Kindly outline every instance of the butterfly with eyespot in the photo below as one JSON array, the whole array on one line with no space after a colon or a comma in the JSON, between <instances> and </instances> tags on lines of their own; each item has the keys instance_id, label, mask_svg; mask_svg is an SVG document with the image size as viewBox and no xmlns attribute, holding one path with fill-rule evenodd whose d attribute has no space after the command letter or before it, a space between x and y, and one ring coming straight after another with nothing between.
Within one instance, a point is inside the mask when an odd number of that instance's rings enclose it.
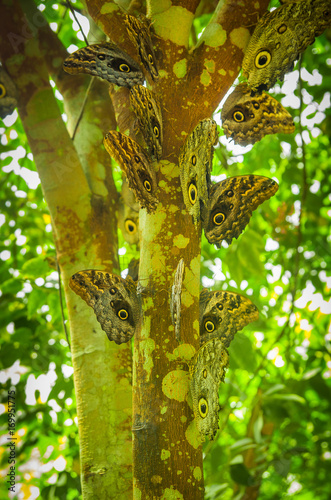
<instances>
[{"instance_id":1,"label":"butterfly with eyespot","mask_svg":"<svg viewBox=\"0 0 331 500\"><path fill-rule=\"evenodd\" d=\"M216 121L210 119L203 119L198 124L187 138L180 151L179 159L180 179L184 202L187 210L192 216L195 224L199 223L200 217L201 205L206 205L208 200L210 181L210 175L212 168L213 154L214 150L213 147L217 142L218 137Z\"/></svg>"},{"instance_id":2,"label":"butterfly with eyespot","mask_svg":"<svg viewBox=\"0 0 331 500\"><path fill-rule=\"evenodd\" d=\"M207 240L212 244L216 244L219 248L224 239L230 246L233 238L238 238L248 223L254 210L261 204L275 194L278 189L278 184L272 179L257 175L242 175L228 178L212 185L210 192L208 205L203 207L202 216L202 223Z\"/></svg>"},{"instance_id":3,"label":"butterfly with eyespot","mask_svg":"<svg viewBox=\"0 0 331 500\"><path fill-rule=\"evenodd\" d=\"M158 71L154 52L150 34L150 29L149 22L146 17L143 22L139 21L136 17L127 14L124 18L124 22L126 26L129 36L131 40L136 47L140 56L141 60L144 65L146 69L150 74L153 80L158 77Z\"/></svg>"},{"instance_id":4,"label":"butterfly with eyespot","mask_svg":"<svg viewBox=\"0 0 331 500\"><path fill-rule=\"evenodd\" d=\"M137 84L142 84L144 80L144 76L139 66L127 53L123 51L113 42L102 42L104 43L95 44L84 47L71 54L63 63L63 67L66 72L71 74L84 73L99 77L119 86L130 87Z\"/></svg>"},{"instance_id":5,"label":"butterfly with eyespot","mask_svg":"<svg viewBox=\"0 0 331 500\"><path fill-rule=\"evenodd\" d=\"M141 208L146 208L149 213L155 211L158 201L155 195L157 188L156 174L151 166L148 158L144 150L140 147L138 143L129 137L117 131L109 131L104 140L104 144L107 151L116 161L126 176L129 187L134 193L139 202Z\"/></svg>"},{"instance_id":6,"label":"butterfly with eyespot","mask_svg":"<svg viewBox=\"0 0 331 500\"><path fill-rule=\"evenodd\" d=\"M152 91L141 85L136 85L130 89L130 103L137 117L139 126L148 147L150 154L153 159L159 160L162 155L163 129L161 107L156 95Z\"/></svg>"},{"instance_id":7,"label":"butterfly with eyespot","mask_svg":"<svg viewBox=\"0 0 331 500\"><path fill-rule=\"evenodd\" d=\"M251 91L246 82L242 83L237 86L224 103L221 116L224 132L227 138L232 138L234 142L243 146L254 143L260 140L267 134L282 133L290 133L294 132L295 128L291 114L275 99L271 96L264 92L260 95L251 96Z\"/></svg>"},{"instance_id":8,"label":"butterfly with eyespot","mask_svg":"<svg viewBox=\"0 0 331 500\"><path fill-rule=\"evenodd\" d=\"M302 0L300 1L287 2L271 12L265 13L260 19L250 40L246 50L242 66L244 75L248 80L249 87L255 92L269 89L276 83L277 79L282 79L287 72L292 71L295 61L304 50L331 24L331 9L330 0Z\"/></svg>"},{"instance_id":9,"label":"butterfly with eyespot","mask_svg":"<svg viewBox=\"0 0 331 500\"><path fill-rule=\"evenodd\" d=\"M0 116L3 120L7 115L11 115L17 106L18 93L15 85L13 81L4 68L0 64Z\"/></svg>"},{"instance_id":10,"label":"butterfly with eyespot","mask_svg":"<svg viewBox=\"0 0 331 500\"><path fill-rule=\"evenodd\" d=\"M70 288L86 302L93 310L101 327L106 333L109 340L119 344L125 343L129 341L140 326L140 309L136 291L136 283L129 277L124 279L117 275L108 273L104 271L90 269L75 273L70 279L69 284Z\"/></svg>"},{"instance_id":11,"label":"butterfly with eyespot","mask_svg":"<svg viewBox=\"0 0 331 500\"><path fill-rule=\"evenodd\" d=\"M180 342L180 336L181 314L181 301L182 285L184 274L184 260L180 259L176 270L172 287L170 303L170 308L172 320L173 325L175 329L176 340Z\"/></svg>"},{"instance_id":12,"label":"butterfly with eyespot","mask_svg":"<svg viewBox=\"0 0 331 500\"><path fill-rule=\"evenodd\" d=\"M200 343L202 344L213 338L218 338L222 341L224 346L228 347L233 339L236 332L242 329L249 323L257 320L259 316L258 308L247 298L235 292L223 291L210 291L203 289L200 294L199 310L200 322Z\"/></svg>"},{"instance_id":13,"label":"butterfly with eyespot","mask_svg":"<svg viewBox=\"0 0 331 500\"><path fill-rule=\"evenodd\" d=\"M124 178L122 182L122 186L121 195L119 202L118 221L118 225L122 233L124 238L130 245L133 244L139 245L139 204L136 200L133 191L130 190L126 179Z\"/></svg>"},{"instance_id":14,"label":"butterfly with eyespot","mask_svg":"<svg viewBox=\"0 0 331 500\"><path fill-rule=\"evenodd\" d=\"M229 358L228 353L221 340L214 338L203 344L191 360L189 367L189 375L190 379L189 384L190 392L192 399L194 416L196 425L202 438L208 436L212 441L218 429L218 414L220 409L218 392L220 384L224 379L225 372L229 362Z\"/></svg>"}]
</instances>

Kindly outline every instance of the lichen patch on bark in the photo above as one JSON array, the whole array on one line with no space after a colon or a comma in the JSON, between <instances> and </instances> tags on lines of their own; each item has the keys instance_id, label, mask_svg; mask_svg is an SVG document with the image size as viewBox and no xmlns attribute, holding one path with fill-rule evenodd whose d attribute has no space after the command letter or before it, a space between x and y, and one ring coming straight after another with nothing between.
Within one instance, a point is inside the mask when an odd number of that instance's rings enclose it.
<instances>
[{"instance_id":1,"label":"lichen patch on bark","mask_svg":"<svg viewBox=\"0 0 331 500\"><path fill-rule=\"evenodd\" d=\"M170 399L174 399L181 402L185 401L187 397L188 391L188 372L183 370L174 370L167 373L162 382L162 389L164 394Z\"/></svg>"}]
</instances>

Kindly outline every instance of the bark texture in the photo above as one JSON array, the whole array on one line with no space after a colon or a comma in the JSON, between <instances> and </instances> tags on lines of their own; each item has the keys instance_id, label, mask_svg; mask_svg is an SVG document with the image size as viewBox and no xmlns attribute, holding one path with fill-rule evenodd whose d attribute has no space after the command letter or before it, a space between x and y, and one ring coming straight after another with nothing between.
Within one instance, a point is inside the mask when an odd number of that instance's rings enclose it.
<instances>
[{"instance_id":1,"label":"bark texture","mask_svg":"<svg viewBox=\"0 0 331 500\"><path fill-rule=\"evenodd\" d=\"M104 131L114 127L114 117L106 86L97 82L88 99L83 117L76 135L74 144L63 121L49 81L49 74L55 80L64 98L71 131L76 123L90 78L75 78L62 73L62 63L66 52L48 26L32 9L29 13L32 26L28 25L18 2L1 0L0 33L0 58L18 88L19 94L18 110L25 129L41 181L43 190L51 215L58 260L63 281L69 315L72 352L79 427L82 486L84 498L130 498L132 491L131 415L132 409L131 368L131 349L129 345L118 346L109 342L90 309L68 287L69 278L76 271L88 268L97 268L118 271L116 206L117 194L110 173L110 158L101 148ZM27 1L22 6L34 8Z\"/></svg>"},{"instance_id":2,"label":"bark texture","mask_svg":"<svg viewBox=\"0 0 331 500\"><path fill-rule=\"evenodd\" d=\"M134 499L202 499L204 493L201 442L194 423L188 390L188 362L199 346L200 245L201 228L196 229L184 207L179 178L178 158L179 150L185 139L201 119L210 117L238 74L246 45L257 20L267 7L267 1L258 3L229 1L221 8L217 8L203 38L196 47L189 48L189 38L197 2L192 1L172 2L170 6L151 0L147 3L147 13L151 20L156 54L159 62L159 79L154 82L146 75L149 86L157 95L162 105L164 133L163 157L156 167L159 187L158 194L159 203L155 213L148 215L144 209L140 213L141 243L139 286L143 315L142 329L134 337L133 390L133 435ZM88 0L87 4L90 14L110 38L137 60L138 56L126 34L123 18L124 14L115 3L98 0ZM169 302L174 273L181 257L186 265L182 297L181 342L177 343L171 321ZM128 102L128 89L113 92L113 102L119 127L122 132L130 130L133 119Z\"/></svg>"}]
</instances>

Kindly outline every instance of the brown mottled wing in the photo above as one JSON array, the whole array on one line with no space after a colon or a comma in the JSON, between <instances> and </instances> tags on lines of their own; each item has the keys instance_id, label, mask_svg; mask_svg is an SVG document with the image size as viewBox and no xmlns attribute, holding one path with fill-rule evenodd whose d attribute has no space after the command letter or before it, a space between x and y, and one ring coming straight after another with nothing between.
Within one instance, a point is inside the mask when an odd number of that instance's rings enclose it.
<instances>
[{"instance_id":1,"label":"brown mottled wing","mask_svg":"<svg viewBox=\"0 0 331 500\"><path fill-rule=\"evenodd\" d=\"M260 95L251 96L251 92L246 83L243 83L238 85L228 98L224 104L221 115L224 132L227 137L233 139L235 143L245 146L249 144L253 144L262 139L266 134L283 133L293 133L295 129L294 123L291 115L278 101L268 94L264 92Z\"/></svg>"},{"instance_id":2,"label":"brown mottled wing","mask_svg":"<svg viewBox=\"0 0 331 500\"><path fill-rule=\"evenodd\" d=\"M210 440L213 440L218 428L219 398L218 393L220 384L224 379L225 371L228 366L229 358L228 353L222 342L218 339L212 339L201 346L198 351L192 359L189 367L190 379L190 391L192 398L193 406L193 410L197 427L202 437L208 436Z\"/></svg>"},{"instance_id":3,"label":"brown mottled wing","mask_svg":"<svg viewBox=\"0 0 331 500\"><path fill-rule=\"evenodd\" d=\"M12 114L17 105L18 93L15 85L13 81L5 70L1 65L0 68L0 117L3 119L8 115Z\"/></svg>"},{"instance_id":4,"label":"brown mottled wing","mask_svg":"<svg viewBox=\"0 0 331 500\"><path fill-rule=\"evenodd\" d=\"M231 177L213 185L210 191L209 202L208 206L203 208L203 226L206 237L211 244L216 244L219 248L224 239L230 245L233 238L237 238L245 228L249 221L253 211L261 204L275 194L278 189L278 184L272 179L266 177L255 175L245 175L241 176Z\"/></svg>"},{"instance_id":5,"label":"brown mottled wing","mask_svg":"<svg viewBox=\"0 0 331 500\"><path fill-rule=\"evenodd\" d=\"M105 136L104 143L105 147L109 154L115 159L126 176L130 188L134 193L140 204L141 208L146 208L148 212L153 212L156 208L158 201L155 195L157 188L156 174L152 167L146 154L139 144L129 137L119 132L111 131Z\"/></svg>"},{"instance_id":6,"label":"brown mottled wing","mask_svg":"<svg viewBox=\"0 0 331 500\"><path fill-rule=\"evenodd\" d=\"M76 51L64 60L63 66L64 70L70 74L85 73L99 77L117 85L131 88L134 84L142 84L144 80L144 76L138 64L127 54L123 51L113 42L102 42L104 43L90 45Z\"/></svg>"},{"instance_id":7,"label":"brown mottled wing","mask_svg":"<svg viewBox=\"0 0 331 500\"><path fill-rule=\"evenodd\" d=\"M184 202L187 210L192 216L195 224L199 223L201 205L206 205L208 198L210 182L210 174L212 169L213 151L213 147L217 141L218 136L216 122L211 119L206 119L201 121L187 138L180 151L179 159L180 179Z\"/></svg>"},{"instance_id":8,"label":"brown mottled wing","mask_svg":"<svg viewBox=\"0 0 331 500\"><path fill-rule=\"evenodd\" d=\"M136 292L136 285L130 277L125 280L119 276L102 271L94 270L86 270L76 273L70 278L69 285L75 293L81 297L93 310L101 327L106 333L109 340L113 341L117 344L128 342L132 337L140 324L140 310Z\"/></svg>"},{"instance_id":9,"label":"brown mottled wing","mask_svg":"<svg viewBox=\"0 0 331 500\"><path fill-rule=\"evenodd\" d=\"M130 99L131 105L137 117L139 127L148 146L150 154L154 159L159 160L162 155L163 129L161 106L155 94L144 86L140 85L135 85L130 92Z\"/></svg>"},{"instance_id":10,"label":"brown mottled wing","mask_svg":"<svg viewBox=\"0 0 331 500\"><path fill-rule=\"evenodd\" d=\"M263 15L259 21L247 47L243 62L243 74L247 77L249 87L254 91L268 90L276 83L277 79L282 79L287 72L292 71L295 61L298 57L331 23L331 15L330 0L305 0L307 1L288 2L276 9Z\"/></svg>"},{"instance_id":11,"label":"brown mottled wing","mask_svg":"<svg viewBox=\"0 0 331 500\"><path fill-rule=\"evenodd\" d=\"M200 339L201 345L213 338L219 338L223 343L225 347L228 347L233 339L236 332L242 329L249 323L257 320L259 316L257 307L247 298L240 294L226 291L213 291L203 290L200 295Z\"/></svg>"},{"instance_id":12,"label":"brown mottled wing","mask_svg":"<svg viewBox=\"0 0 331 500\"><path fill-rule=\"evenodd\" d=\"M175 273L174 280L172 287L171 297L170 302L170 308L171 312L172 320L175 330L175 334L177 341L180 341L180 336L181 314L181 301L182 285L184 273L184 260L180 259Z\"/></svg>"},{"instance_id":13,"label":"brown mottled wing","mask_svg":"<svg viewBox=\"0 0 331 500\"><path fill-rule=\"evenodd\" d=\"M138 20L138 19L131 15L126 15L124 19L125 24L130 38L135 46L146 69L150 74L153 80L158 77L158 72L156 58L154 52L150 34L150 28L148 20L146 19L142 22Z\"/></svg>"},{"instance_id":14,"label":"brown mottled wing","mask_svg":"<svg viewBox=\"0 0 331 500\"><path fill-rule=\"evenodd\" d=\"M122 233L125 240L130 244L134 244L139 245L139 204L136 202L134 194L129 188L126 180L124 177L122 184L122 188L120 200L119 204L118 221L118 225Z\"/></svg>"}]
</instances>

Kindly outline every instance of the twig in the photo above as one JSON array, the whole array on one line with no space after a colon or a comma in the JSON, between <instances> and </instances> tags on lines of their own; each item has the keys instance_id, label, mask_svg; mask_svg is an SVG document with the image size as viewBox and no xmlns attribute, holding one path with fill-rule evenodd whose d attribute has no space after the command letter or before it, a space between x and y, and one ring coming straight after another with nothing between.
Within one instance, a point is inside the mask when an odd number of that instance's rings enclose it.
<instances>
[{"instance_id":1,"label":"twig","mask_svg":"<svg viewBox=\"0 0 331 500\"><path fill-rule=\"evenodd\" d=\"M91 89L94 82L94 77L91 77L91 79L86 91L80 112L77 122L74 129L72 137L71 136L72 141L74 140L78 127L83 115L89 93Z\"/></svg>"},{"instance_id":2,"label":"twig","mask_svg":"<svg viewBox=\"0 0 331 500\"><path fill-rule=\"evenodd\" d=\"M77 18L75 11L71 4L70 0L66 0L68 6L74 18L78 25L83 37L86 44L87 45L89 45L88 41L84 33L80 23Z\"/></svg>"}]
</instances>

